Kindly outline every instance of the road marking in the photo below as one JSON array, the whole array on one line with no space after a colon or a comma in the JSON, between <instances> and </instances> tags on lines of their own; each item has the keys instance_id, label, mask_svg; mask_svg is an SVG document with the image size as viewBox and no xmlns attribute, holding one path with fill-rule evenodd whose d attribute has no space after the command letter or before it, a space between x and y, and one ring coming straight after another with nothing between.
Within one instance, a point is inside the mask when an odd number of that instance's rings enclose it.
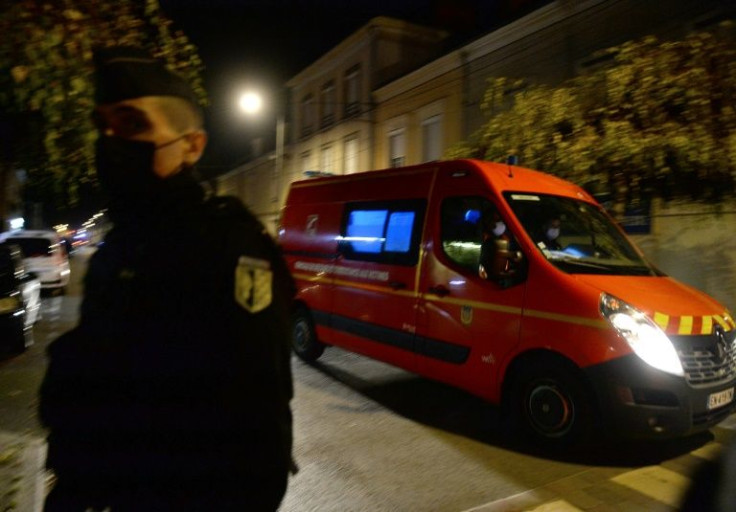
<instances>
[{"instance_id":1,"label":"road marking","mask_svg":"<svg viewBox=\"0 0 736 512\"><path fill-rule=\"evenodd\" d=\"M26 512L41 512L45 497L45 484L46 474L45 467L46 451L47 447L43 438L4 431L0 431L0 458L4 463L5 468L4 477L0 484L0 491L4 494L3 501L11 501L15 510Z\"/></svg>"},{"instance_id":2,"label":"road marking","mask_svg":"<svg viewBox=\"0 0 736 512\"><path fill-rule=\"evenodd\" d=\"M533 507L537 507L541 504L555 498L553 495L541 494L537 491L533 490L529 490L521 493L473 507L462 512L503 512L529 510Z\"/></svg>"},{"instance_id":3,"label":"road marking","mask_svg":"<svg viewBox=\"0 0 736 512\"><path fill-rule=\"evenodd\" d=\"M45 463L47 450L47 446L44 440L36 438L29 440L24 449L22 467L22 477L18 499L19 510L26 510L34 512L41 512L43 508L46 492L46 484L47 474L45 470Z\"/></svg>"},{"instance_id":4,"label":"road marking","mask_svg":"<svg viewBox=\"0 0 736 512\"><path fill-rule=\"evenodd\" d=\"M527 509L527 512L582 512L582 510L574 506L568 502L564 500L558 500L543 504L533 509Z\"/></svg>"},{"instance_id":5,"label":"road marking","mask_svg":"<svg viewBox=\"0 0 736 512\"><path fill-rule=\"evenodd\" d=\"M577 508L560 497L557 492L548 489L544 487L532 489L507 497L473 507L462 512L517 512L521 511L528 512L582 512L582 509ZM569 480L578 477L582 472L564 478L561 480Z\"/></svg>"},{"instance_id":6,"label":"road marking","mask_svg":"<svg viewBox=\"0 0 736 512\"><path fill-rule=\"evenodd\" d=\"M691 451L691 455L704 459L712 461L715 461L723 450L724 446L720 443L716 442L710 442L698 449Z\"/></svg>"},{"instance_id":7,"label":"road marking","mask_svg":"<svg viewBox=\"0 0 736 512\"><path fill-rule=\"evenodd\" d=\"M627 472L612 478L611 481L629 488L656 500L671 506L678 507L681 503L683 495L689 487L691 482L690 479L675 472L659 466L648 466L642 468Z\"/></svg>"}]
</instances>

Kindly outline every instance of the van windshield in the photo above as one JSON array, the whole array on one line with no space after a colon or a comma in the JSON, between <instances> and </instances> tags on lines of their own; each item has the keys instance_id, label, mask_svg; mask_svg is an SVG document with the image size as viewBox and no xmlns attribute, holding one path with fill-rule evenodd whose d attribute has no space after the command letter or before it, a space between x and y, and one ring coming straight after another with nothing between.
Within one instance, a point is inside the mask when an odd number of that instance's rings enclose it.
<instances>
[{"instance_id":1,"label":"van windshield","mask_svg":"<svg viewBox=\"0 0 736 512\"><path fill-rule=\"evenodd\" d=\"M44 238L18 237L8 238L8 242L19 245L25 257L29 258L43 256L50 256L53 252L53 246L49 240Z\"/></svg>"},{"instance_id":2,"label":"van windshield","mask_svg":"<svg viewBox=\"0 0 736 512\"><path fill-rule=\"evenodd\" d=\"M514 213L543 256L562 271L574 274L651 275L661 275L647 261L643 259L626 238L604 213L601 208L586 202L564 197L538 194L506 192L505 197Z\"/></svg>"}]
</instances>

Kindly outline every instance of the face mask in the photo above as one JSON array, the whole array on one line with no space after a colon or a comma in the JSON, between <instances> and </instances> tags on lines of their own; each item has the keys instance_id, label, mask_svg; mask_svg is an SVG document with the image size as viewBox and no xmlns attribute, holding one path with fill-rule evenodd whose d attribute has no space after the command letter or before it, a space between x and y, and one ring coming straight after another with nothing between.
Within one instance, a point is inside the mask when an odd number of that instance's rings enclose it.
<instances>
[{"instance_id":1,"label":"face mask","mask_svg":"<svg viewBox=\"0 0 736 512\"><path fill-rule=\"evenodd\" d=\"M496 236L500 236L505 232L506 228L505 224L501 221L498 221L495 226L493 230L493 234Z\"/></svg>"},{"instance_id":2,"label":"face mask","mask_svg":"<svg viewBox=\"0 0 736 512\"><path fill-rule=\"evenodd\" d=\"M549 240L554 240L559 237L560 232L560 228L549 228L546 233Z\"/></svg>"},{"instance_id":3,"label":"face mask","mask_svg":"<svg viewBox=\"0 0 736 512\"><path fill-rule=\"evenodd\" d=\"M160 180L153 172L153 159L156 148L152 142L135 141L112 136L100 136L96 143L96 163L98 176L101 185L110 198L111 206L116 207L124 206L129 202L131 207L150 200L150 196Z\"/></svg>"},{"instance_id":4,"label":"face mask","mask_svg":"<svg viewBox=\"0 0 736 512\"><path fill-rule=\"evenodd\" d=\"M100 136L96 143L96 162L98 176L102 187L109 196L111 209L117 211L143 211L150 208L166 187L166 183L177 174L163 180L153 172L154 154L156 150L174 143L187 135L184 135L157 147L153 142L135 141L113 136Z\"/></svg>"}]
</instances>

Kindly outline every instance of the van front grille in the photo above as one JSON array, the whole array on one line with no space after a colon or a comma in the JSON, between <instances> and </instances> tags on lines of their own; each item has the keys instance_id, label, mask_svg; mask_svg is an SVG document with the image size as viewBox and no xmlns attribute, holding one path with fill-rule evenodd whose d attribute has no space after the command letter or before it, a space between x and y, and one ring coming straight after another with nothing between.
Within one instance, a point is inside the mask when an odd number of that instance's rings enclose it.
<instances>
[{"instance_id":1,"label":"van front grille","mask_svg":"<svg viewBox=\"0 0 736 512\"><path fill-rule=\"evenodd\" d=\"M718 326L711 335L678 336L670 336L676 349L684 370L687 381L693 385L712 385L722 383L736 376L736 330L725 332Z\"/></svg>"}]
</instances>

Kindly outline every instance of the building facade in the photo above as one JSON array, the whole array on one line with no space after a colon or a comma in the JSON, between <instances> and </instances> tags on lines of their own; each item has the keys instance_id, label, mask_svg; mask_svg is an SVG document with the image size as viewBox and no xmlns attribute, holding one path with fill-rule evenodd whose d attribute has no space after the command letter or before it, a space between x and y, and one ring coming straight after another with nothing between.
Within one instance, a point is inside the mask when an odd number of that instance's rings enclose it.
<instances>
[{"instance_id":1,"label":"building facade","mask_svg":"<svg viewBox=\"0 0 736 512\"><path fill-rule=\"evenodd\" d=\"M736 14L736 0L668 0L664 2L643 2L639 0L556 0L475 40L433 59L448 34L390 18L376 17L286 83L290 102L284 150L242 166L219 179L219 193L233 193L241 197L275 234L279 210L291 182L314 173L345 174L440 159L449 146L471 137L486 121L480 107L490 77L522 78L528 83L558 84L592 67L606 66L614 54L599 52L624 42L653 34L663 38L679 38L693 30L708 28Z\"/></svg>"},{"instance_id":2,"label":"building facade","mask_svg":"<svg viewBox=\"0 0 736 512\"><path fill-rule=\"evenodd\" d=\"M303 178L311 173L347 174L374 169L375 104L372 92L381 85L407 73L438 54L445 36L445 32L385 17L379 17L372 20L291 79L286 84L289 101L284 149L243 165L218 179L218 193L238 195L271 231L275 232L280 207L291 182Z\"/></svg>"},{"instance_id":3,"label":"building facade","mask_svg":"<svg viewBox=\"0 0 736 512\"><path fill-rule=\"evenodd\" d=\"M376 107L373 154L374 168L385 168L416 164L440 159L450 145L462 138L463 89L464 85L463 68L463 57L461 51L454 51L374 91L373 96Z\"/></svg>"}]
</instances>

